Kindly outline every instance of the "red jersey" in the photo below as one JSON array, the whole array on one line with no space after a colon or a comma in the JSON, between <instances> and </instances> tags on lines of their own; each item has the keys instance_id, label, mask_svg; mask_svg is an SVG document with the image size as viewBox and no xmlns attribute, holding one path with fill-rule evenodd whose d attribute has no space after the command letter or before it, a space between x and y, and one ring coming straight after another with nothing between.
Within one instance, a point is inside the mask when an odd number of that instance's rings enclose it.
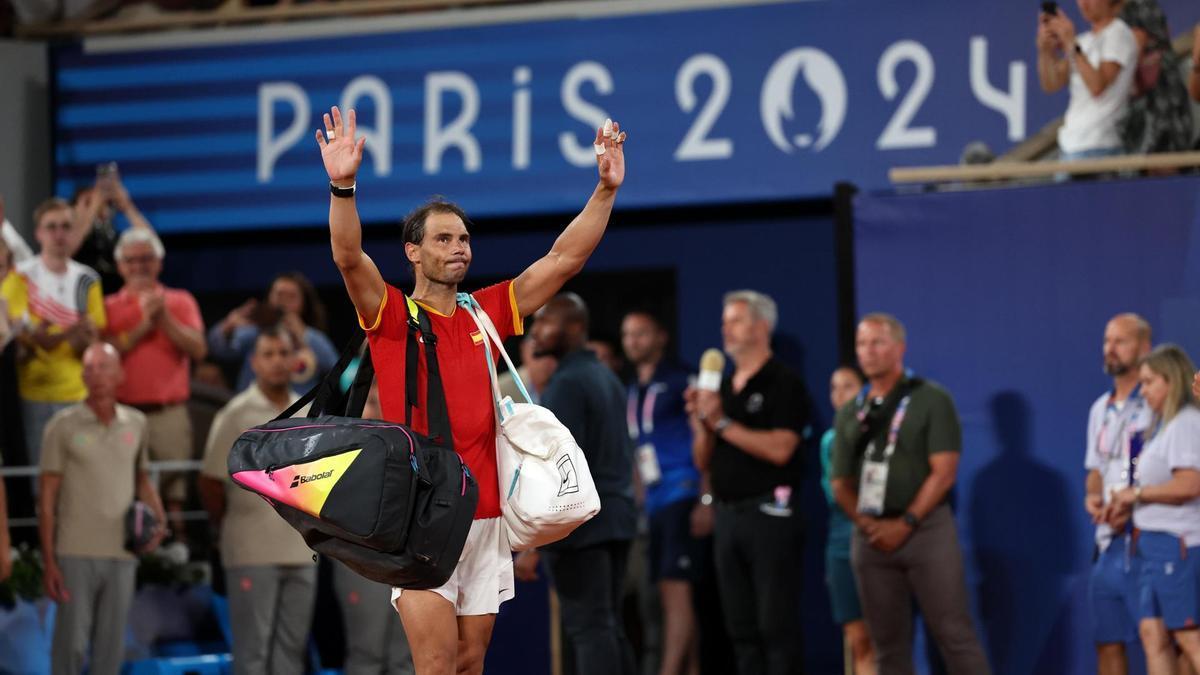
<instances>
[{"instance_id":1,"label":"red jersey","mask_svg":"<svg viewBox=\"0 0 1200 675\"><path fill-rule=\"evenodd\" d=\"M486 361L483 335L468 312L457 308L448 316L423 305L437 339L437 358L445 394L455 450L461 455L478 483L479 497L475 519L492 518L501 516L496 458L494 402ZM377 377L383 415L386 420L403 423L405 419L406 348L409 337L407 303L402 292L389 284L377 317L370 323L359 317L360 324L366 330ZM512 281L489 286L472 294L491 319L502 339L523 334L523 324L516 305ZM423 343L418 360L418 399L413 412L412 427L419 433L428 434L426 398L427 370Z\"/></svg>"}]
</instances>

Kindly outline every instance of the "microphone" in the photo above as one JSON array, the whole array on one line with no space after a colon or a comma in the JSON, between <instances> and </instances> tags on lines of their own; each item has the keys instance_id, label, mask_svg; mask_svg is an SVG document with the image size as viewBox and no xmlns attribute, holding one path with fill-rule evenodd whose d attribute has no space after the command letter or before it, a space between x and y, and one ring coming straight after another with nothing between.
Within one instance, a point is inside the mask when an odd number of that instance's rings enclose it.
<instances>
[{"instance_id":1,"label":"microphone","mask_svg":"<svg viewBox=\"0 0 1200 675\"><path fill-rule=\"evenodd\" d=\"M703 353L700 362L700 371L697 383L698 389L708 391L719 392L725 361L725 355L719 350L710 348Z\"/></svg>"}]
</instances>

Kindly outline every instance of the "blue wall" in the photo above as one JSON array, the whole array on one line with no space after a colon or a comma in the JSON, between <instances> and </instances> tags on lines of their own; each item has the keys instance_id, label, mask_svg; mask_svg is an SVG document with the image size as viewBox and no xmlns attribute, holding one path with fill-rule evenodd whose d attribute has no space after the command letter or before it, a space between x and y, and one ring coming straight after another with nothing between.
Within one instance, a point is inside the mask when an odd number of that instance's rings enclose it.
<instances>
[{"instance_id":1,"label":"blue wall","mask_svg":"<svg viewBox=\"0 0 1200 675\"><path fill-rule=\"evenodd\" d=\"M1110 385L1102 370L1101 344L1104 325L1115 312L1141 312L1154 326L1155 342L1174 341L1200 356L1200 211L1197 207L1200 178L1182 177L919 195L863 195L855 203L858 311L888 310L905 322L909 332L908 364L918 372L945 384L956 397L963 423L964 444L956 506L976 612L997 674L1095 672L1085 599L1086 577L1092 554L1092 528L1083 509L1085 428L1088 407Z\"/></svg>"}]
</instances>

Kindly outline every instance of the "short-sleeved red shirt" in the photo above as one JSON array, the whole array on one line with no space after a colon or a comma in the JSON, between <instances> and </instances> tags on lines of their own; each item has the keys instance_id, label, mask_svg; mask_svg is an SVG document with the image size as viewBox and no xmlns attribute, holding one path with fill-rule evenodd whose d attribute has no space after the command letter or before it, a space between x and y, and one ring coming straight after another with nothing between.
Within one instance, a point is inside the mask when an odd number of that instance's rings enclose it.
<instances>
[{"instance_id":1,"label":"short-sleeved red shirt","mask_svg":"<svg viewBox=\"0 0 1200 675\"><path fill-rule=\"evenodd\" d=\"M437 359L445 393L455 449L463 458L479 485L479 498L475 519L492 518L501 516L496 461L494 404L486 361L484 339L471 316L459 307L448 316L423 305L437 340ZM367 333L378 382L383 415L386 420L403 423L405 419L406 344L409 338L407 304L403 293L389 284L378 315L370 324L361 315L358 319ZM502 338L523 334L523 328L511 280L483 289L472 294L490 318ZM426 398L427 367L422 343L418 363L418 400L413 412L412 427L419 433L428 433Z\"/></svg>"},{"instance_id":2,"label":"short-sleeved red shirt","mask_svg":"<svg viewBox=\"0 0 1200 675\"><path fill-rule=\"evenodd\" d=\"M186 402L190 395L190 357L175 345L161 329L156 326L136 346L122 357L126 379L117 391L117 400L128 405L168 405ZM108 320L105 335L119 336L134 329L143 319L138 295L123 287L119 292L105 297L105 304ZM202 317L196 301L188 291L160 286L159 290L164 293L164 304L167 312L182 325L203 332Z\"/></svg>"}]
</instances>

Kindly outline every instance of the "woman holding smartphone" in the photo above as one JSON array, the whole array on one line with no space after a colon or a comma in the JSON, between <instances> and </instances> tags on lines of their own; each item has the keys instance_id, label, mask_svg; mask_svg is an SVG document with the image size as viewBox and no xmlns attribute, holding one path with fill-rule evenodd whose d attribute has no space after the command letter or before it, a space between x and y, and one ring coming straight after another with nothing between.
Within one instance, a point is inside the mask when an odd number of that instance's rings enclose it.
<instances>
[{"instance_id":1,"label":"woman holding smartphone","mask_svg":"<svg viewBox=\"0 0 1200 675\"><path fill-rule=\"evenodd\" d=\"M1105 515L1110 525L1123 527L1131 513L1137 530L1136 553L1142 559L1139 589L1141 598L1139 631L1146 656L1148 675L1174 674L1176 662L1173 642L1179 646L1194 670L1200 671L1200 633L1195 622L1200 616L1200 412L1190 389L1195 368L1185 352L1177 346L1164 344L1142 359L1140 374L1142 393L1154 416L1143 436L1134 438L1131 452L1137 459L1133 485L1115 493Z\"/></svg>"}]
</instances>

